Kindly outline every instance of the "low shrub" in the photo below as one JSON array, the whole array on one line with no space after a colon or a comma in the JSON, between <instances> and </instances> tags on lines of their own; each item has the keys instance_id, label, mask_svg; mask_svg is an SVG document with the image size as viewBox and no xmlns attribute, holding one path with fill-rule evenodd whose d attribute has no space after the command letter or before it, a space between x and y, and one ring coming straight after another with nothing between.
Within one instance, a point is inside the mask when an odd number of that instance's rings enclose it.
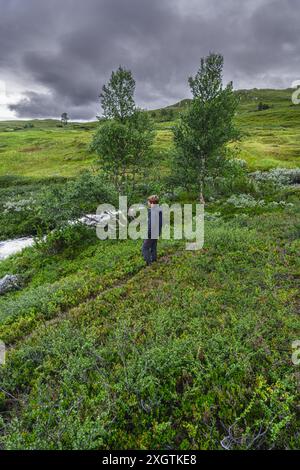
<instances>
[{"instance_id":1,"label":"low shrub","mask_svg":"<svg viewBox=\"0 0 300 470\"><path fill-rule=\"evenodd\" d=\"M38 241L37 246L40 251L47 256L61 253L64 252L64 257L71 258L75 256L78 250L82 249L84 243L95 239L95 230L88 227L81 223L75 223L77 224L67 225L63 227L55 229L48 234L46 238L45 237Z\"/></svg>"},{"instance_id":2,"label":"low shrub","mask_svg":"<svg viewBox=\"0 0 300 470\"><path fill-rule=\"evenodd\" d=\"M12 178L10 183L16 183L9 186L10 178L4 180L5 185L0 191L0 222L1 228L0 239L14 238L18 236L40 235L65 226L71 221L87 213L95 213L99 204L106 203L117 204L118 195L102 175L85 172L78 177L67 181L62 180L42 182L24 182L24 187L21 180Z\"/></svg>"},{"instance_id":3,"label":"low shrub","mask_svg":"<svg viewBox=\"0 0 300 470\"><path fill-rule=\"evenodd\" d=\"M227 199L226 204L232 205L236 208L253 208L257 207L264 208L276 208L293 207L293 203L288 203L284 201L275 201L267 202L263 199L257 200L249 194L240 194L238 195L233 195Z\"/></svg>"},{"instance_id":4,"label":"low shrub","mask_svg":"<svg viewBox=\"0 0 300 470\"><path fill-rule=\"evenodd\" d=\"M271 182L277 186L298 185L300 184L300 169L298 168L291 169L281 168L276 168L269 171L257 171L250 174L251 178L260 183Z\"/></svg>"}]
</instances>

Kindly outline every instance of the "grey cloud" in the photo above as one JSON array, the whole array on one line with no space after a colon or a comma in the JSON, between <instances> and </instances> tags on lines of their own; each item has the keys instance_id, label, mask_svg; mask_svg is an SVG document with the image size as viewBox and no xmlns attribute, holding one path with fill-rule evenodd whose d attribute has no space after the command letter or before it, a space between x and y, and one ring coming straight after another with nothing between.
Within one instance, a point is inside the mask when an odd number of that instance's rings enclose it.
<instances>
[{"instance_id":1,"label":"grey cloud","mask_svg":"<svg viewBox=\"0 0 300 470\"><path fill-rule=\"evenodd\" d=\"M225 60L225 80L233 80L236 87L255 86L289 86L291 81L299 77L299 57L296 52L299 46L298 23L300 5L292 0L253 0L249 2L238 0L106 0L72 0L44 2L40 0L0 0L1 15L0 20L0 76L16 76L19 82L24 81L24 98L10 107L21 117L56 117L66 110L73 119L91 119L100 111L98 96L103 83L108 79L111 71L121 64L132 69L137 83L136 96L138 105L151 108L168 104L188 96L187 77L195 72L200 58L211 50L223 52Z\"/></svg>"},{"instance_id":2,"label":"grey cloud","mask_svg":"<svg viewBox=\"0 0 300 470\"><path fill-rule=\"evenodd\" d=\"M62 110L66 110L73 120L89 120L91 117L96 115L97 109L96 105L88 104L84 106L76 106L70 99L61 97L55 93L39 93L28 91L25 97L16 104L11 104L10 109L17 112L19 116L38 118L53 117L58 117L62 114Z\"/></svg>"}]
</instances>

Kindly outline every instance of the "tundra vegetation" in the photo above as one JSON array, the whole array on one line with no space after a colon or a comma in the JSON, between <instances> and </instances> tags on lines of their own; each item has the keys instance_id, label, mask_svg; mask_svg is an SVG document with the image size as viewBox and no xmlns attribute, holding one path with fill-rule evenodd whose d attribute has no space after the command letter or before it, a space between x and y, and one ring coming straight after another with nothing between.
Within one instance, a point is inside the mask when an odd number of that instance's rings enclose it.
<instances>
[{"instance_id":1,"label":"tundra vegetation","mask_svg":"<svg viewBox=\"0 0 300 470\"><path fill-rule=\"evenodd\" d=\"M299 367L292 363L292 343L299 338L299 181L299 129L300 107L290 104L291 90L245 90L233 92L231 86L221 90L221 80L216 80L217 90L228 105L228 125L213 151L197 153L191 135L195 135L200 150L205 147L193 113L201 118L208 108L217 109L217 103L199 100L200 87L210 65L221 72L222 58L217 56L204 59L196 76L190 83L194 92L193 101L185 100L164 110L142 111L136 109L134 101L134 80L130 72L122 68L114 73L101 94L105 118L95 123L70 123L62 128L60 121L0 122L0 240L34 234L37 245L0 262L0 279L9 274L18 276L20 288L0 296L0 338L8 348L5 366L0 366L0 449L299 449ZM150 193L160 193L162 202L196 202L199 198L199 180L180 179L178 160L183 153L187 159L181 173L190 168L192 175L202 153L206 156L204 186L206 206L205 245L201 251L186 252L184 240L162 240L159 245L159 262L145 269L140 253L141 241L97 239L94 228L69 222L94 211L103 202L117 204L119 191L127 187L132 202L141 202ZM108 134L126 143L124 174L117 161L118 149ZM235 128L240 129L241 141L232 141ZM268 104L268 109L257 110L259 102ZM119 171L117 181L112 178L116 167Z\"/></svg>"}]
</instances>

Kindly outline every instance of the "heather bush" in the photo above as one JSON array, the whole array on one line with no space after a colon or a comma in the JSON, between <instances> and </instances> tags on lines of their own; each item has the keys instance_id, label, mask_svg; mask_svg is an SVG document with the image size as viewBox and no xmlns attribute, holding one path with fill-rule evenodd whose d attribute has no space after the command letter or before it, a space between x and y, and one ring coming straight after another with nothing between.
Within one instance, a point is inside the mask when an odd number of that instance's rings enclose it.
<instances>
[{"instance_id":1,"label":"heather bush","mask_svg":"<svg viewBox=\"0 0 300 470\"><path fill-rule=\"evenodd\" d=\"M249 175L256 181L260 183L271 182L277 186L298 185L300 184L300 169L298 168L291 169L281 168L275 168L268 171L257 171Z\"/></svg>"}]
</instances>

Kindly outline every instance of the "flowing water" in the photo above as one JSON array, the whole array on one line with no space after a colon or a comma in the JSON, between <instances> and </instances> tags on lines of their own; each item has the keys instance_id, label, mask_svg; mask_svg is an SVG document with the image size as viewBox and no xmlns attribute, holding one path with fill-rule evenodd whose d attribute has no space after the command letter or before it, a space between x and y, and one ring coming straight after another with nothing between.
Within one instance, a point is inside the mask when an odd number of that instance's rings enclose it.
<instances>
[{"instance_id":1,"label":"flowing water","mask_svg":"<svg viewBox=\"0 0 300 470\"><path fill-rule=\"evenodd\" d=\"M21 251L25 248L28 247L33 246L34 242L34 238L32 237L21 237L23 238L18 238L4 241L0 241L0 260L3 260L14 254L15 254Z\"/></svg>"},{"instance_id":2,"label":"flowing water","mask_svg":"<svg viewBox=\"0 0 300 470\"><path fill-rule=\"evenodd\" d=\"M34 246L34 237L22 237L20 238L13 239L2 241L0 241L0 261L5 259L14 254L21 252L24 248ZM78 221L70 222L68 223L72 224L80 222L86 225L91 226L95 226L100 221L108 218L109 220L112 216L116 216L118 212L113 213L112 211L107 213L102 213L97 215L95 214L88 214L77 220Z\"/></svg>"}]
</instances>

